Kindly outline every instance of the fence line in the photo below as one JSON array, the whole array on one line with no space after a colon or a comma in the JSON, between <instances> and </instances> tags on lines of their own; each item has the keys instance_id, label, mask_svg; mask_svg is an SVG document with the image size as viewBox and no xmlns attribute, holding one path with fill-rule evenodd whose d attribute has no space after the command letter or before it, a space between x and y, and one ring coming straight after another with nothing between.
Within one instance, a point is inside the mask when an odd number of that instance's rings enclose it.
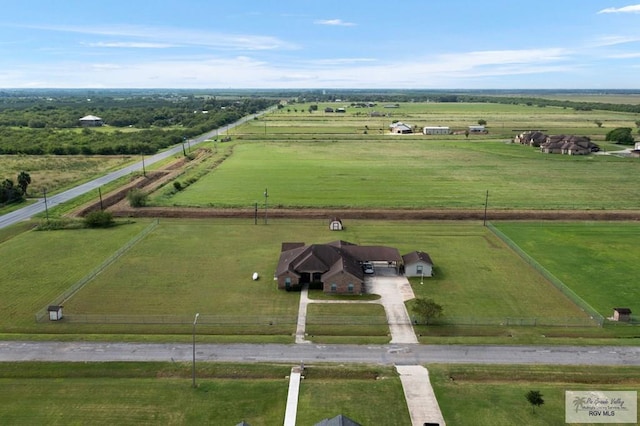
<instances>
[{"instance_id":1,"label":"fence line","mask_svg":"<svg viewBox=\"0 0 640 426\"><path fill-rule=\"evenodd\" d=\"M464 317L450 317L444 316L436 319L429 320L428 325L445 326L526 326L533 327L537 326L554 327L593 327L594 323L592 319L586 318L548 318L544 317L538 318L514 317L492 318ZM424 323L415 321L416 324L424 324Z\"/></svg>"},{"instance_id":2,"label":"fence line","mask_svg":"<svg viewBox=\"0 0 640 426\"><path fill-rule=\"evenodd\" d=\"M41 322L48 314L47 312L48 306L55 305L61 305L100 273L109 266L157 227L159 221L155 220L148 226L121 247L101 264L95 268L48 304L35 314L36 322Z\"/></svg>"},{"instance_id":3,"label":"fence line","mask_svg":"<svg viewBox=\"0 0 640 426\"><path fill-rule=\"evenodd\" d=\"M192 325L194 320L193 315L140 315L118 314L64 314L64 322L79 324L128 325ZM295 325L298 317L294 315L284 316L219 315L200 315L197 323L199 327L214 326L278 325Z\"/></svg>"},{"instance_id":4,"label":"fence line","mask_svg":"<svg viewBox=\"0 0 640 426\"><path fill-rule=\"evenodd\" d=\"M486 223L487 227L492 232L519 255L521 258L535 269L544 277L581 309L590 316L592 321L596 322L598 326L602 326L605 319L600 313L561 281L518 246L516 243L490 223Z\"/></svg>"}]
</instances>

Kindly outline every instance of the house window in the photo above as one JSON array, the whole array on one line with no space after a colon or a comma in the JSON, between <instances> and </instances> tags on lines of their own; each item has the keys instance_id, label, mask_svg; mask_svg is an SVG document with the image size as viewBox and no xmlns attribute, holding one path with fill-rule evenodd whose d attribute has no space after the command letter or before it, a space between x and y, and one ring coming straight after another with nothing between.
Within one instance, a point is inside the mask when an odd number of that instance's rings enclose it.
<instances>
[{"instance_id":1,"label":"house window","mask_svg":"<svg viewBox=\"0 0 640 426\"><path fill-rule=\"evenodd\" d=\"M417 264L416 269L417 274L422 274L423 272L423 265L418 265Z\"/></svg>"},{"instance_id":2,"label":"house window","mask_svg":"<svg viewBox=\"0 0 640 426\"><path fill-rule=\"evenodd\" d=\"M334 283L332 283L330 287L331 294L332 293L336 293L337 291L337 285Z\"/></svg>"},{"instance_id":3,"label":"house window","mask_svg":"<svg viewBox=\"0 0 640 426\"><path fill-rule=\"evenodd\" d=\"M347 288L347 292L349 293L353 293L354 289L354 285L351 283L349 283Z\"/></svg>"},{"instance_id":4,"label":"house window","mask_svg":"<svg viewBox=\"0 0 640 426\"><path fill-rule=\"evenodd\" d=\"M286 277L285 280L285 287L286 289L290 289L291 287L291 279L290 277Z\"/></svg>"}]
</instances>

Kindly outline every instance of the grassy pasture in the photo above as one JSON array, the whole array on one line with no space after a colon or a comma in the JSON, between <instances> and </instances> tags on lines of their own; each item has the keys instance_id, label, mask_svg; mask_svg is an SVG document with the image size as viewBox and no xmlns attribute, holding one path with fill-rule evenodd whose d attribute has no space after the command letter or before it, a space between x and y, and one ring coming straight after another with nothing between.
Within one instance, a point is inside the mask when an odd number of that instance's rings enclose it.
<instances>
[{"instance_id":1,"label":"grassy pasture","mask_svg":"<svg viewBox=\"0 0 640 426\"><path fill-rule=\"evenodd\" d=\"M629 184L629 177L640 173L640 161L609 156L574 157L542 154L533 148L500 142L425 140L419 136L402 136L386 136L384 140L366 141L271 141L238 143L230 157L216 169L186 189L169 198L156 198L153 203L161 205L248 207L257 202L262 206L264 187L269 189L269 205L286 207L439 208L482 209L485 201L485 192L489 189L489 209L637 209L640 196L640 188Z\"/></svg>"},{"instance_id":2,"label":"grassy pasture","mask_svg":"<svg viewBox=\"0 0 640 426\"><path fill-rule=\"evenodd\" d=\"M623 224L594 222L580 223L553 223L506 222L495 224L524 250L579 295L605 317L612 316L614 307L630 307L633 313L640 312L640 289L637 284L637 278L640 274L640 265L637 260L640 255L640 225L636 223Z\"/></svg>"},{"instance_id":3,"label":"grassy pasture","mask_svg":"<svg viewBox=\"0 0 640 426\"><path fill-rule=\"evenodd\" d=\"M0 365L0 395L4 403L0 406L0 422L4 424L109 424L128 425L151 424L181 425L190 424L236 424L243 420L252 425L272 425L282 423L285 413L290 366L217 364L201 362L197 364L198 388L191 388L190 363L85 363L78 365L71 363L8 363ZM299 424L310 424L343 413L364 424L395 425L399 421L403 424L410 422L400 381L391 367L348 367L306 365L305 378L301 386L298 413Z\"/></svg>"},{"instance_id":4,"label":"grassy pasture","mask_svg":"<svg viewBox=\"0 0 640 426\"><path fill-rule=\"evenodd\" d=\"M446 315L453 317L472 316L481 318L516 317L583 318L583 314L482 226L474 223L351 221L340 235L328 230L325 221L276 220L267 225L254 225L252 220L176 220L160 220L158 227L107 268L64 304L66 314L101 319L108 324L86 325L71 322L35 324L32 315L98 265L146 226L144 222L121 226L108 230L30 232L16 236L0 244L0 257L17 259L0 271L0 289L6 296L0 306L7 314L0 325L2 332L18 331L41 333L90 333L187 334L191 332L189 325L195 312L200 312L199 331L203 334L285 335L289 340L296 322L268 325L259 321L275 318L296 318L299 294L279 291L271 278L279 257L280 243L284 241L328 242L339 238L359 244L395 246L403 253L418 249L427 250L437 264L436 276L421 285L414 279L413 284L417 296L433 297L444 306ZM335 307L311 305L311 315L333 316ZM375 305L352 309L365 309L359 315L384 317L380 307ZM166 318L166 325L141 324L145 317ZM344 330L324 325L318 333L346 334ZM221 318L230 318L235 325L220 325ZM251 281L253 271L259 272L261 280ZM385 325L373 334L388 333ZM31 262L33 258L43 259L37 263Z\"/></svg>"},{"instance_id":5,"label":"grassy pasture","mask_svg":"<svg viewBox=\"0 0 640 426\"><path fill-rule=\"evenodd\" d=\"M445 420L448 424L477 426L488 425L495 426L520 424L533 425L554 425L564 424L565 416L565 390L616 390L637 390L640 383L637 368L625 367L520 366L429 365L430 379ZM538 390L542 393L544 404L533 411L524 396L529 390Z\"/></svg>"},{"instance_id":6,"label":"grassy pasture","mask_svg":"<svg viewBox=\"0 0 640 426\"><path fill-rule=\"evenodd\" d=\"M32 180L28 190L29 194L36 197L41 197L44 188L50 193L55 192L106 173L131 162L133 157L127 156L22 156L1 155L0 160L0 178L11 179L16 183L16 177L20 172L25 171L29 173Z\"/></svg>"}]
</instances>

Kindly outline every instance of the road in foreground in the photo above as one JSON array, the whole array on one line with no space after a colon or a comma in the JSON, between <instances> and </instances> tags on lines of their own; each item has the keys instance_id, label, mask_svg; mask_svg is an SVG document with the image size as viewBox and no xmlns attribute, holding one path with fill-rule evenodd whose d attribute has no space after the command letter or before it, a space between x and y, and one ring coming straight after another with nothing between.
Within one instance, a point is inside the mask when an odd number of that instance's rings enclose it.
<instances>
[{"instance_id":1,"label":"road in foreground","mask_svg":"<svg viewBox=\"0 0 640 426\"><path fill-rule=\"evenodd\" d=\"M299 363L329 362L398 365L416 365L432 363L528 364L640 366L640 347L588 346L507 346L431 345L345 345L289 344L196 344L196 356L199 361L254 363L260 362ZM0 341L0 362L23 361L59 361L82 362L135 361L180 361L187 362L192 360L193 344L149 344L125 343Z\"/></svg>"}]
</instances>

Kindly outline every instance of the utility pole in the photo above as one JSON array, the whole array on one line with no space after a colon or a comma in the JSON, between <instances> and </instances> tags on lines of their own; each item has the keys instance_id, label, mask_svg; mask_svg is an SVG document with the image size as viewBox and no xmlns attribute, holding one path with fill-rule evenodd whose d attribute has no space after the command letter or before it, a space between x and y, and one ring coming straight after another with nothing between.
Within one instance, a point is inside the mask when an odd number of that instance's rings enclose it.
<instances>
[{"instance_id":1,"label":"utility pole","mask_svg":"<svg viewBox=\"0 0 640 426\"><path fill-rule=\"evenodd\" d=\"M489 192L487 189L486 194L484 210L484 213L483 226L486 226L487 215L487 211L488 201Z\"/></svg>"},{"instance_id":2,"label":"utility pole","mask_svg":"<svg viewBox=\"0 0 640 426\"><path fill-rule=\"evenodd\" d=\"M46 218L48 224L49 222L48 207L47 202L46 189L47 188L43 189L44 199L45 206Z\"/></svg>"},{"instance_id":3,"label":"utility pole","mask_svg":"<svg viewBox=\"0 0 640 426\"><path fill-rule=\"evenodd\" d=\"M99 193L100 205L101 211L104 211L103 201L101 192L101 188L99 187L98 189Z\"/></svg>"}]
</instances>

